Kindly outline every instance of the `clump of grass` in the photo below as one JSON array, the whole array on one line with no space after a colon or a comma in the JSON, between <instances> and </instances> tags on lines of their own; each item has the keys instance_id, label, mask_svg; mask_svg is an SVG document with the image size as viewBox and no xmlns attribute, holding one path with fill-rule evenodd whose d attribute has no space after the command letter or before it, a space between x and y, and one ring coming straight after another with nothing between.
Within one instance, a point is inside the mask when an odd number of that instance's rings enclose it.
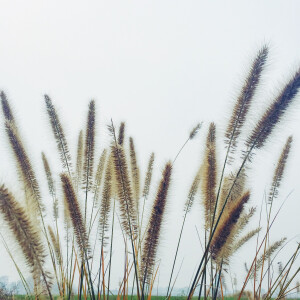
<instances>
[{"instance_id":1,"label":"clump of grass","mask_svg":"<svg viewBox=\"0 0 300 300\"><path fill-rule=\"evenodd\" d=\"M202 134L202 123L198 123L190 132L175 157L165 164L155 195L151 196L155 155L151 153L146 164L146 171L143 175L134 139L125 135L125 122L120 122L117 134L113 122L108 127L110 147L102 147L98 158L96 148L97 142L96 103L92 100L89 104L85 128L80 130L77 143L76 162L72 160L70 148L56 109L51 99L45 94L46 109L60 158L62 168L59 174L53 173L47 153L42 151L42 160L45 173L44 178L38 178L24 143L11 107L5 93L1 91L0 95L6 133L18 172L20 187L25 191L17 200L3 184L0 188L0 213L22 252L24 261L34 281L33 287L29 286L22 272L23 266L10 249L11 239L8 243L2 234L4 244L18 271L28 296L39 299L47 295L50 299L54 299L52 286L57 285L60 299L107 299L111 297L129 299L129 285L132 281L131 297L136 292L137 299L150 299L153 295L154 283L158 281L159 269L166 266L159 264L159 246L162 235L171 180L177 159L187 143L196 138L197 134ZM183 217L167 288L166 298L171 297L173 288L180 273L175 267L184 230L189 214L197 203L202 203L204 225L199 237L204 247L200 262L195 258L195 272L192 276L188 292L185 298L190 299L198 292L198 298L225 298L227 271L230 267L232 258L239 249L256 237L256 246L253 250L253 259L246 266L246 276L238 298L245 296L260 299L263 284L267 285L266 300L278 294L278 298L283 298L291 292L290 287L300 270L294 269L300 246L289 256L276 278L271 274L276 254L285 247L285 238L273 242L270 238L271 227L279 214L271 215L273 201L277 198L292 144L292 136L287 139L277 163L267 201L266 228L260 223L253 228L248 228L256 211L256 206L249 206L250 192L247 180L248 171L251 166L253 154L263 148L272 135L287 110L293 105L300 87L300 70L295 73L262 115L245 141L241 139L243 128L247 126L247 117L262 79L269 51L264 45L255 56L232 110L232 114L225 129L225 157L222 162L219 153L222 148L217 149L219 128L213 121L208 127L203 158L193 177L183 205ZM118 269L122 277L117 295L113 295L111 289L111 273L115 251L119 255L124 255L124 265ZM45 203L40 188L42 179L46 180L48 192L52 199L51 211ZM123 248L114 243L115 226L120 227L124 243ZM145 201L152 201L150 212L146 211ZM252 283L253 291L245 290ZM236 163L238 158L242 158L241 164Z\"/></svg>"}]
</instances>

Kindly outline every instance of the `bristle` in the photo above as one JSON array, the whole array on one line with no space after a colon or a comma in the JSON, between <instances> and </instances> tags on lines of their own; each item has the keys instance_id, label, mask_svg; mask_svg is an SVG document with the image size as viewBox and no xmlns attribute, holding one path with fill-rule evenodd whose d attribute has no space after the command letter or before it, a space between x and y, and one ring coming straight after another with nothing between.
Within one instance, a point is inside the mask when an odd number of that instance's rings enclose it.
<instances>
[{"instance_id":1,"label":"bristle","mask_svg":"<svg viewBox=\"0 0 300 300\"><path fill-rule=\"evenodd\" d=\"M195 139L195 137L201 128L202 124L203 123L198 123L191 131L189 137L189 138L191 141L194 137Z\"/></svg>"},{"instance_id":2,"label":"bristle","mask_svg":"<svg viewBox=\"0 0 300 300\"><path fill-rule=\"evenodd\" d=\"M69 150L68 144L62 127L57 113L53 104L51 100L48 95L45 95L45 100L47 111L51 125L52 129L57 145L61 161L63 166L69 174L71 177L72 175L72 171L71 156Z\"/></svg>"},{"instance_id":3,"label":"bristle","mask_svg":"<svg viewBox=\"0 0 300 300\"><path fill-rule=\"evenodd\" d=\"M150 282L155 264L155 260L159 241L162 222L166 205L167 196L170 184L171 178L172 165L171 162L168 162L165 167L162 174L162 178L158 187L158 189L151 213L143 246L142 251L140 270L140 279L141 283L145 282L149 283Z\"/></svg>"},{"instance_id":4,"label":"bristle","mask_svg":"<svg viewBox=\"0 0 300 300\"><path fill-rule=\"evenodd\" d=\"M132 190L129 177L128 166L126 160L126 158L123 147L119 146L112 145L111 150L112 148L112 152L114 163L114 170L116 181L117 187L118 197L120 204L121 213L121 217L123 229L130 236L130 229L132 232L135 236L137 232L137 215L135 202L132 195Z\"/></svg>"},{"instance_id":5,"label":"bristle","mask_svg":"<svg viewBox=\"0 0 300 300\"><path fill-rule=\"evenodd\" d=\"M199 189L199 185L202 172L201 167L196 174L193 181L189 191L187 199L185 203L184 210L185 212L189 213L194 202L195 195L196 195Z\"/></svg>"},{"instance_id":6,"label":"bristle","mask_svg":"<svg viewBox=\"0 0 300 300\"><path fill-rule=\"evenodd\" d=\"M269 203L273 203L272 202L278 195L278 190L280 186L281 180L282 180L284 171L292 143L292 136L290 136L287 140L287 141L283 149L277 164L273 178L271 190L269 194Z\"/></svg>"},{"instance_id":7,"label":"bristle","mask_svg":"<svg viewBox=\"0 0 300 300\"><path fill-rule=\"evenodd\" d=\"M153 153L151 153L150 158L149 160L146 174L145 179L144 185L143 192L142 194L144 198L148 197L151 183L153 168L154 161L155 157L155 154Z\"/></svg>"},{"instance_id":8,"label":"bristle","mask_svg":"<svg viewBox=\"0 0 300 300\"><path fill-rule=\"evenodd\" d=\"M216 260L221 258L220 253L228 238L231 232L234 228L234 226L237 222L243 210L245 204L249 200L250 196L249 190L243 195L236 201L231 203L231 204L226 211L226 214L224 213L212 239L210 247L210 251L213 259Z\"/></svg>"},{"instance_id":9,"label":"bristle","mask_svg":"<svg viewBox=\"0 0 300 300\"><path fill-rule=\"evenodd\" d=\"M77 149L76 170L76 182L77 190L79 187L81 182L83 165L83 134L82 130L80 130L78 138Z\"/></svg>"},{"instance_id":10,"label":"bristle","mask_svg":"<svg viewBox=\"0 0 300 300\"><path fill-rule=\"evenodd\" d=\"M95 102L92 100L89 105L89 109L86 129L85 144L84 162L83 165L83 188L88 191L92 188L93 173L94 165L94 160L95 138Z\"/></svg>"},{"instance_id":11,"label":"bristle","mask_svg":"<svg viewBox=\"0 0 300 300\"><path fill-rule=\"evenodd\" d=\"M265 264L271 256L283 245L286 240L286 238L279 239L281 240L275 242L266 249L265 253L260 256L257 260L256 263L255 270L253 268L249 278L253 278L254 277L254 273L256 269L256 273L262 266L264 262Z\"/></svg>"},{"instance_id":12,"label":"bristle","mask_svg":"<svg viewBox=\"0 0 300 300\"><path fill-rule=\"evenodd\" d=\"M118 144L122 146L123 146L125 133L125 122L121 122L119 129L118 138Z\"/></svg>"},{"instance_id":13,"label":"bristle","mask_svg":"<svg viewBox=\"0 0 300 300\"><path fill-rule=\"evenodd\" d=\"M24 183L25 191L27 194L26 201L27 199L27 206L28 212L32 213L33 217L40 213L44 210L44 206L42 204L41 199L40 192L37 180L31 164L22 142L18 134L14 124L10 121L6 121L5 124L8 137L17 163L18 169L22 183Z\"/></svg>"},{"instance_id":14,"label":"bristle","mask_svg":"<svg viewBox=\"0 0 300 300\"><path fill-rule=\"evenodd\" d=\"M22 251L24 255L27 265L31 268L31 273L36 281L40 281L41 277L49 294L51 294L52 279L48 272L45 271L45 263L46 253L43 245L41 242L41 238L30 220L27 216L25 211L20 205L14 198L12 194L2 185L0 188L0 210L8 226L12 232Z\"/></svg>"},{"instance_id":15,"label":"bristle","mask_svg":"<svg viewBox=\"0 0 300 300\"><path fill-rule=\"evenodd\" d=\"M205 218L205 223L206 229L210 228L212 224L212 219L215 205L216 197L216 185L217 175L216 152L216 136L215 138L216 131L215 124L211 122L206 142L206 147L204 159L203 164L201 168L202 172L202 190L204 198Z\"/></svg>"},{"instance_id":16,"label":"bristle","mask_svg":"<svg viewBox=\"0 0 300 300\"><path fill-rule=\"evenodd\" d=\"M263 46L259 51L252 63L251 67L245 80L241 91L239 95L236 103L225 134L225 139L228 144L231 144L231 151L233 152L236 146L237 139L240 134L241 128L244 125L246 117L254 95L257 88L259 84L262 72L264 68L267 58L268 54L268 50L267 46Z\"/></svg>"},{"instance_id":17,"label":"bristle","mask_svg":"<svg viewBox=\"0 0 300 300\"><path fill-rule=\"evenodd\" d=\"M9 121L14 122L14 119L12 111L8 101L7 98L6 94L2 91L1 91L0 95L2 107L3 113L6 120Z\"/></svg>"},{"instance_id":18,"label":"bristle","mask_svg":"<svg viewBox=\"0 0 300 300\"><path fill-rule=\"evenodd\" d=\"M55 255L57 261L60 266L61 264L61 253L60 244L58 238L54 232L51 226L49 224L48 229L48 230L51 240Z\"/></svg>"},{"instance_id":19,"label":"bristle","mask_svg":"<svg viewBox=\"0 0 300 300\"><path fill-rule=\"evenodd\" d=\"M300 68L294 75L290 81L288 82L279 95L267 109L260 120L257 124L248 138L245 145L249 148L262 148L268 138L271 134L276 125L280 120L284 113L287 109L292 103L296 96L300 87Z\"/></svg>"},{"instance_id":20,"label":"bristle","mask_svg":"<svg viewBox=\"0 0 300 300\"><path fill-rule=\"evenodd\" d=\"M105 176L104 181L104 185L102 193L102 198L100 206L99 226L100 232L99 236L101 243L102 247L104 247L105 246L105 242L107 237L105 235L109 227L108 228L109 214L111 209L112 183L112 167L113 159L111 155L110 155L106 168Z\"/></svg>"},{"instance_id":21,"label":"bristle","mask_svg":"<svg viewBox=\"0 0 300 300\"><path fill-rule=\"evenodd\" d=\"M96 203L98 202L99 194L99 192L102 180L105 163L107 151L108 150L104 149L100 157L97 169L95 176L94 183L93 191L94 197Z\"/></svg>"},{"instance_id":22,"label":"bristle","mask_svg":"<svg viewBox=\"0 0 300 300\"><path fill-rule=\"evenodd\" d=\"M48 161L44 152L42 152L42 158L45 172L47 180L49 192L52 197L53 201L53 216L55 220L57 220L59 216L58 213L58 200L56 196L56 191L54 181L52 175L52 174Z\"/></svg>"},{"instance_id":23,"label":"bristle","mask_svg":"<svg viewBox=\"0 0 300 300\"><path fill-rule=\"evenodd\" d=\"M234 253L245 244L253 237L260 232L261 228L259 227L253 230L252 230L242 237L236 242L234 244L232 247L232 252Z\"/></svg>"},{"instance_id":24,"label":"bristle","mask_svg":"<svg viewBox=\"0 0 300 300\"><path fill-rule=\"evenodd\" d=\"M134 146L133 138L131 137L129 138L130 150L130 158L131 172L132 184L133 190L133 194L134 200L136 204L136 209L138 216L139 214L139 209L140 189L140 171L137 163L135 147Z\"/></svg>"},{"instance_id":25,"label":"bristle","mask_svg":"<svg viewBox=\"0 0 300 300\"><path fill-rule=\"evenodd\" d=\"M88 237L82 216L77 198L71 180L67 174L63 173L61 176L61 180L62 182L64 195L68 210L72 223L78 246L80 250L80 254L82 259L84 260L86 255L89 251Z\"/></svg>"}]
</instances>

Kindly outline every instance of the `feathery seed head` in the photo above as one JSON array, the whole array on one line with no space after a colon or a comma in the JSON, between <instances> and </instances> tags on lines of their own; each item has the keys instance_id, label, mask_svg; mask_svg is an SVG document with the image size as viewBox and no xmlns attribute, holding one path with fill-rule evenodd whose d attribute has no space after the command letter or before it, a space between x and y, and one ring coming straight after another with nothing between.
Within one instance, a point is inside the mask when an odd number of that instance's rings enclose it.
<instances>
[{"instance_id":1,"label":"feathery seed head","mask_svg":"<svg viewBox=\"0 0 300 300\"><path fill-rule=\"evenodd\" d=\"M236 201L231 203L227 210L222 216L220 223L219 223L211 242L210 249L211 254L213 259L217 260L222 258L220 255L221 251L227 240L231 232L234 228L234 226L237 222L243 210L244 206L248 201L250 197L250 192L248 191L243 195Z\"/></svg>"},{"instance_id":2,"label":"feathery seed head","mask_svg":"<svg viewBox=\"0 0 300 300\"><path fill-rule=\"evenodd\" d=\"M68 210L72 223L78 247L79 247L81 257L84 261L85 256L89 253L89 248L88 237L85 226L82 216L80 208L75 191L74 190L70 177L65 173L63 173L60 175L62 183L64 195Z\"/></svg>"},{"instance_id":3,"label":"feathery seed head","mask_svg":"<svg viewBox=\"0 0 300 300\"><path fill-rule=\"evenodd\" d=\"M236 145L239 134L240 136L241 128L245 122L246 116L249 110L253 97L258 86L260 81L261 75L265 65L269 51L265 44L259 51L256 56L252 63L251 67L248 74L233 110L233 112L226 131L225 135L225 139L227 143L231 145L231 152L234 152Z\"/></svg>"},{"instance_id":4,"label":"feathery seed head","mask_svg":"<svg viewBox=\"0 0 300 300\"><path fill-rule=\"evenodd\" d=\"M14 119L13 114L6 95L2 90L0 94L0 95L2 107L3 112L4 116L7 121L12 121L13 123Z\"/></svg>"},{"instance_id":5,"label":"feathery seed head","mask_svg":"<svg viewBox=\"0 0 300 300\"><path fill-rule=\"evenodd\" d=\"M246 141L246 146L249 148L259 148L263 147L266 141L271 134L275 127L282 117L284 113L293 102L295 98L298 93L300 86L300 68L292 77L282 90L278 96L273 102L267 109L253 130L251 134Z\"/></svg>"},{"instance_id":6,"label":"feathery seed head","mask_svg":"<svg viewBox=\"0 0 300 300\"><path fill-rule=\"evenodd\" d=\"M119 129L118 138L118 144L121 146L123 146L125 134L125 122L121 122Z\"/></svg>"},{"instance_id":7,"label":"feathery seed head","mask_svg":"<svg viewBox=\"0 0 300 300\"><path fill-rule=\"evenodd\" d=\"M202 123L203 122L199 123L194 127L190 133L189 138L190 140L194 138L197 134L201 128L202 124Z\"/></svg>"},{"instance_id":8,"label":"feathery seed head","mask_svg":"<svg viewBox=\"0 0 300 300\"><path fill-rule=\"evenodd\" d=\"M145 179L143 192L142 194L144 198L146 198L148 197L151 183L153 168L154 161L155 157L155 154L153 153L151 153L150 158L148 164L146 175Z\"/></svg>"},{"instance_id":9,"label":"feathery seed head","mask_svg":"<svg viewBox=\"0 0 300 300\"><path fill-rule=\"evenodd\" d=\"M172 163L168 162L165 167L162 174L162 178L159 184L156 196L153 205L147 231L142 250L141 262L140 271L140 281L149 283L152 276L155 263L155 259L157 251L163 217L166 205L167 196L170 184L171 179Z\"/></svg>"}]
</instances>

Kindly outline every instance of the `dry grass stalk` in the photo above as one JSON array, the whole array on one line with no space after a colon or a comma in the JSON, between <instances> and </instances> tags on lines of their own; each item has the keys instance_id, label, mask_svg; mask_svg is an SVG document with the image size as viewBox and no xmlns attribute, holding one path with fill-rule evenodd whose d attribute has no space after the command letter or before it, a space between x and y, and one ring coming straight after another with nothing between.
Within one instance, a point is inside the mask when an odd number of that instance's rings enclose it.
<instances>
[{"instance_id":1,"label":"dry grass stalk","mask_svg":"<svg viewBox=\"0 0 300 300\"><path fill-rule=\"evenodd\" d=\"M248 112L254 95L256 90L259 85L260 80L267 58L269 50L268 50L267 46L263 46L259 51L256 56L252 63L251 67L245 80L241 91L239 95L236 103L233 109L233 112L228 125L225 135L225 140L231 147L231 151L234 151L237 141L238 136L240 135L241 129L245 122L246 116Z\"/></svg>"},{"instance_id":2,"label":"dry grass stalk","mask_svg":"<svg viewBox=\"0 0 300 300\"><path fill-rule=\"evenodd\" d=\"M234 253L235 252L245 244L253 237L260 232L261 228L259 227L255 229L250 231L242 237L235 242L232 247L232 253Z\"/></svg>"},{"instance_id":3,"label":"dry grass stalk","mask_svg":"<svg viewBox=\"0 0 300 300\"><path fill-rule=\"evenodd\" d=\"M142 194L143 197L148 197L151 183L153 168L154 161L155 157L155 154L153 153L151 153L150 158L148 164L147 170L145 178L144 186Z\"/></svg>"},{"instance_id":4,"label":"dry grass stalk","mask_svg":"<svg viewBox=\"0 0 300 300\"><path fill-rule=\"evenodd\" d=\"M57 145L59 153L63 168L67 170L69 176L72 176L72 169L71 156L69 150L68 144L61 124L58 115L52 102L52 101L48 95L45 95L45 100L47 111L52 129Z\"/></svg>"},{"instance_id":5,"label":"dry grass stalk","mask_svg":"<svg viewBox=\"0 0 300 300\"><path fill-rule=\"evenodd\" d=\"M201 168L202 172L202 191L204 199L205 219L205 225L206 229L211 228L212 226L212 220L214 212L216 197L216 187L217 173L216 150L216 128L214 123L211 123L209 129L206 141L206 146L204 159L203 164Z\"/></svg>"},{"instance_id":6,"label":"dry grass stalk","mask_svg":"<svg viewBox=\"0 0 300 300\"><path fill-rule=\"evenodd\" d=\"M61 173L61 178L65 200L65 202L67 205L68 211L73 227L76 238L77 244L80 250L80 254L83 261L88 252L89 254L89 247L88 238L86 230L80 209L76 194L73 187L71 180L67 174Z\"/></svg>"},{"instance_id":7,"label":"dry grass stalk","mask_svg":"<svg viewBox=\"0 0 300 300\"><path fill-rule=\"evenodd\" d=\"M227 201L229 203L236 200L244 193L245 187L246 176L244 171L242 171L239 175L237 179L236 180L236 176L234 173L230 173L229 175L224 178L220 195L218 203L217 213L217 217L221 212L229 192L230 188L232 187L232 188L231 192Z\"/></svg>"},{"instance_id":8,"label":"dry grass stalk","mask_svg":"<svg viewBox=\"0 0 300 300\"><path fill-rule=\"evenodd\" d=\"M191 140L195 138L195 137L198 133L202 126L202 123L198 123L191 131L189 135L189 139Z\"/></svg>"},{"instance_id":9,"label":"dry grass stalk","mask_svg":"<svg viewBox=\"0 0 300 300\"><path fill-rule=\"evenodd\" d=\"M291 135L287 140L287 141L283 149L277 164L273 178L271 190L269 194L269 203L273 203L272 202L278 195L278 190L280 186L280 184L282 180L284 171L289 154L291 147L292 142L293 140Z\"/></svg>"},{"instance_id":10,"label":"dry grass stalk","mask_svg":"<svg viewBox=\"0 0 300 300\"><path fill-rule=\"evenodd\" d=\"M250 192L248 191L241 196L239 200L231 203L224 212L213 237L211 242L210 249L211 255L214 260L221 260L224 254L225 258L227 255L221 251L223 247L228 241L228 237L229 237L243 210L244 206L250 198ZM230 243L233 241L229 241L229 245Z\"/></svg>"},{"instance_id":11,"label":"dry grass stalk","mask_svg":"<svg viewBox=\"0 0 300 300\"><path fill-rule=\"evenodd\" d=\"M26 207L28 212L32 217L32 219L35 219L39 212L41 214L44 208L41 202L41 198L39 188L34 171L19 134L12 111L6 96L3 90L0 94L2 108L5 119L5 124L6 132L8 136L10 144L12 148L17 164L17 169L20 177L20 181L24 184L26 199Z\"/></svg>"},{"instance_id":12,"label":"dry grass stalk","mask_svg":"<svg viewBox=\"0 0 300 300\"><path fill-rule=\"evenodd\" d=\"M80 130L78 138L77 149L76 170L76 182L77 190L79 187L81 182L83 167L83 134L82 130Z\"/></svg>"},{"instance_id":13,"label":"dry grass stalk","mask_svg":"<svg viewBox=\"0 0 300 300\"><path fill-rule=\"evenodd\" d=\"M236 241L238 240L241 233L246 226L249 222L250 218L251 219L255 212L255 208L251 208L248 212L242 212L239 217L237 221L233 226L227 238L225 243L220 251L220 257L222 257L223 261L223 263L227 264L229 263L229 259L234 253L236 251L234 246ZM229 207L230 209L230 203L228 208L227 206L224 213L226 214L228 209ZM247 242L254 235L250 236L250 234L248 240L243 242Z\"/></svg>"},{"instance_id":14,"label":"dry grass stalk","mask_svg":"<svg viewBox=\"0 0 300 300\"><path fill-rule=\"evenodd\" d=\"M28 217L25 211L21 206L14 198L12 194L2 185L0 188L0 211L22 250L27 264L30 268L35 281L38 282L43 281L45 290L47 291L51 299L52 299L51 293L52 279L51 275L45 270L45 258L47 256L38 231Z\"/></svg>"},{"instance_id":15,"label":"dry grass stalk","mask_svg":"<svg viewBox=\"0 0 300 300\"><path fill-rule=\"evenodd\" d=\"M0 95L2 108L4 116L7 121L14 122L14 117L10 106L6 95L2 90L0 93Z\"/></svg>"},{"instance_id":16,"label":"dry grass stalk","mask_svg":"<svg viewBox=\"0 0 300 300\"><path fill-rule=\"evenodd\" d=\"M34 218L44 210L44 207L41 201L41 197L39 188L37 180L31 164L22 142L15 126L13 122L7 121L5 123L6 128L6 132L8 136L17 164L18 168L18 172L20 175L21 182L24 184L26 196L27 206L27 210L30 214Z\"/></svg>"},{"instance_id":17,"label":"dry grass stalk","mask_svg":"<svg viewBox=\"0 0 300 300\"><path fill-rule=\"evenodd\" d=\"M112 153L114 162L114 170L117 187L118 199L119 199L121 214L121 220L124 232L125 231L130 237L133 233L133 238L135 238L137 233L137 215L135 202L132 195L132 190L130 181L129 176L128 167L123 147L116 145L112 145L111 148Z\"/></svg>"},{"instance_id":18,"label":"dry grass stalk","mask_svg":"<svg viewBox=\"0 0 300 300\"><path fill-rule=\"evenodd\" d=\"M133 195L136 205L137 216L139 216L139 209L140 189L140 171L137 162L136 153L133 138L131 137L129 138L130 152L130 156L131 174L133 191Z\"/></svg>"},{"instance_id":19,"label":"dry grass stalk","mask_svg":"<svg viewBox=\"0 0 300 300\"><path fill-rule=\"evenodd\" d=\"M119 129L118 138L118 144L121 146L123 146L125 134L125 122L121 122Z\"/></svg>"},{"instance_id":20,"label":"dry grass stalk","mask_svg":"<svg viewBox=\"0 0 300 300\"><path fill-rule=\"evenodd\" d=\"M166 205L168 190L170 185L171 177L172 166L171 162L168 162L165 167L162 174L162 178L158 187L158 189L151 213L149 223L145 238L143 245L142 252L140 270L140 280L143 285L144 290L144 283L150 283L152 277L158 245L163 218Z\"/></svg>"},{"instance_id":21,"label":"dry grass stalk","mask_svg":"<svg viewBox=\"0 0 300 300\"><path fill-rule=\"evenodd\" d=\"M105 246L105 242L107 237L105 235L106 233L109 229L109 216L111 209L112 184L112 176L113 160L111 155L110 155L106 168L105 174L104 183L102 194L102 198L100 206L99 227L100 231L99 238L101 242L101 248Z\"/></svg>"},{"instance_id":22,"label":"dry grass stalk","mask_svg":"<svg viewBox=\"0 0 300 300\"><path fill-rule=\"evenodd\" d=\"M193 181L189 191L187 199L184 206L184 211L188 213L188 211L189 213L194 202L195 197L199 189L199 186L201 178L202 172L201 167L196 174Z\"/></svg>"},{"instance_id":23,"label":"dry grass stalk","mask_svg":"<svg viewBox=\"0 0 300 300\"><path fill-rule=\"evenodd\" d=\"M89 104L89 109L87 122L86 126L85 145L84 157L83 168L83 187L86 192L89 191L92 187L93 173L94 165L94 161L95 139L95 102L92 100Z\"/></svg>"},{"instance_id":24,"label":"dry grass stalk","mask_svg":"<svg viewBox=\"0 0 300 300\"><path fill-rule=\"evenodd\" d=\"M259 271L259 270L268 259L283 245L286 240L286 238L283 238L278 241L277 241L270 245L262 255L258 258L256 262L256 266L255 270L253 268L249 278L253 278L254 276L255 271Z\"/></svg>"},{"instance_id":25,"label":"dry grass stalk","mask_svg":"<svg viewBox=\"0 0 300 300\"><path fill-rule=\"evenodd\" d=\"M256 211L256 209L255 207L251 207L248 212L243 212L240 217L237 223L237 225L240 231L242 231L246 226L249 222L250 220L254 215Z\"/></svg>"},{"instance_id":26,"label":"dry grass stalk","mask_svg":"<svg viewBox=\"0 0 300 300\"><path fill-rule=\"evenodd\" d=\"M59 216L58 205L58 198L57 200L55 185L50 167L48 161L44 152L42 152L42 159L45 172L47 180L49 192L53 200L53 216L55 220L57 220Z\"/></svg>"},{"instance_id":27,"label":"dry grass stalk","mask_svg":"<svg viewBox=\"0 0 300 300\"><path fill-rule=\"evenodd\" d=\"M291 104L295 98L299 90L300 86L300 70L298 70L292 77L282 90L278 96L267 109L259 121L246 141L246 146L249 148L259 148L263 147L263 146L275 127L282 117L284 113Z\"/></svg>"},{"instance_id":28,"label":"dry grass stalk","mask_svg":"<svg viewBox=\"0 0 300 300\"><path fill-rule=\"evenodd\" d=\"M97 170L95 175L93 191L95 204L96 203L97 203L99 198L100 186L101 186L104 169L106 159L107 151L105 148L104 150L103 150L98 163Z\"/></svg>"},{"instance_id":29,"label":"dry grass stalk","mask_svg":"<svg viewBox=\"0 0 300 300\"><path fill-rule=\"evenodd\" d=\"M62 260L60 244L58 236L55 234L51 226L49 224L48 229L48 230L52 244L54 251L56 259L59 265L63 264L62 263Z\"/></svg>"}]
</instances>

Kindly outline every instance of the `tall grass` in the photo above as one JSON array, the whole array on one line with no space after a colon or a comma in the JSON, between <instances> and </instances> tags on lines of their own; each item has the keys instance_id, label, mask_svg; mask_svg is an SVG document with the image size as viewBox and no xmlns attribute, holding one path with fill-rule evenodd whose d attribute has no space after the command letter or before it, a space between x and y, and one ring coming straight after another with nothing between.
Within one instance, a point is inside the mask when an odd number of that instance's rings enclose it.
<instances>
[{"instance_id":1,"label":"tall grass","mask_svg":"<svg viewBox=\"0 0 300 300\"><path fill-rule=\"evenodd\" d=\"M256 212L256 208L248 206L252 193L248 186L247 175L252 164L251 158L263 148L272 135L287 110L291 109L298 96L300 85L300 70L294 73L266 110L261 113L261 117L245 139L241 138L243 130L248 126L248 115L257 91L260 87L269 51L264 45L255 56L232 111L223 139L225 150L225 158L222 162L218 155L221 149L217 149L220 129L212 121L206 134L199 124L192 130L173 160L167 162L161 173L158 186L152 200L149 192L153 185L152 174L155 165L154 152L150 155L146 174L142 174L134 139L126 136L124 121L117 130L112 120L107 127L110 146L102 150L101 156L96 158L97 126L96 102L92 100L89 104L85 127L79 132L76 161L71 156L70 147L58 113L50 97L45 94L45 106L60 158L61 170L58 174L53 173L48 158L49 153L42 153L45 178L38 178L28 151L23 143L13 111L5 94L1 91L1 101L7 140L13 153L18 174L16 181L23 190L23 195L16 197L17 186L11 192L4 184L0 188L0 213L14 239L5 237L4 229L0 232L4 245L16 268L29 298L41 299L46 296L54 300L53 286L57 287L60 299L128 299L130 295L142 300L154 297L154 284L158 282L159 262L158 249L166 216L165 207L170 200L169 191L172 187L173 167L184 146L198 134L204 134L206 138L203 160L193 178L183 208L183 216L176 248L171 251L174 256L170 271L165 299L171 297L178 274L177 260L182 238L187 217L194 206L195 198L201 198L204 224L199 238L205 243L200 263L195 257L195 274L184 274L191 282L185 298L223 298L228 294L225 281L232 256L251 239L256 239L256 248L250 254L243 285L236 297L259 298L283 298L293 292L296 277L300 270L296 264L300 246L295 248L294 253L283 262L279 274L274 275L274 258L287 242L284 237L272 243L269 235L280 210L274 213L272 203L277 198L292 144L292 136L287 139L277 163L267 201L267 225L265 229L259 224L252 230L246 229ZM117 293L111 293L111 270L113 262L113 251L124 257L124 265L118 269L122 277ZM53 203L51 207L45 204L40 189L40 180L45 180ZM124 246L113 244L115 229L119 221ZM23 274L26 268L34 281L32 287ZM12 252L15 243L21 250L23 257ZM152 206L150 214L145 213L145 203L150 201ZM267 287L267 292L262 296L262 286Z\"/></svg>"}]
</instances>

